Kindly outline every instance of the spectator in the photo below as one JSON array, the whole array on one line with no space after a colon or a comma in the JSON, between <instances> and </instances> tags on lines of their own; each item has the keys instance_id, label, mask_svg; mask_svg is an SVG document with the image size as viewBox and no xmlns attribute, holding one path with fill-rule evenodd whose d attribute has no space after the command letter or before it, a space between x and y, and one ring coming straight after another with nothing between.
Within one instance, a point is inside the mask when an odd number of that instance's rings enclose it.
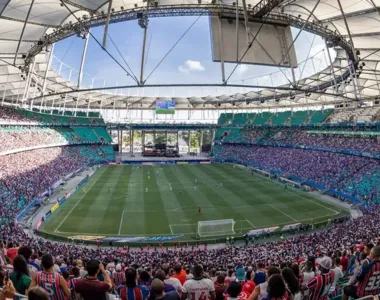
<instances>
[{"instance_id":1,"label":"spectator","mask_svg":"<svg viewBox=\"0 0 380 300\"><path fill-rule=\"evenodd\" d=\"M135 268L131 268L126 271L125 275L126 279L126 285L118 288L118 292L122 300L146 300L149 296L149 289L145 286L138 286L136 285L137 275Z\"/></svg>"},{"instance_id":2,"label":"spectator","mask_svg":"<svg viewBox=\"0 0 380 300\"><path fill-rule=\"evenodd\" d=\"M139 278L139 285L144 285L148 287L151 285L152 278L151 277L151 276L148 271L145 270L141 272Z\"/></svg>"},{"instance_id":3,"label":"spectator","mask_svg":"<svg viewBox=\"0 0 380 300\"><path fill-rule=\"evenodd\" d=\"M154 278L151 284L151 291L154 292L155 296L155 299L160 300L180 300L180 298L178 294L175 290L168 292L166 292L164 291L165 287L164 282L157 278Z\"/></svg>"},{"instance_id":4,"label":"spectator","mask_svg":"<svg viewBox=\"0 0 380 300\"><path fill-rule=\"evenodd\" d=\"M71 300L75 300L77 299L77 295L75 291L75 287L76 281L80 279L80 271L78 267L73 267L71 270L71 271L73 278L70 279L68 284L71 294Z\"/></svg>"},{"instance_id":5,"label":"spectator","mask_svg":"<svg viewBox=\"0 0 380 300\"><path fill-rule=\"evenodd\" d=\"M342 265L342 272L344 273L346 272L348 268L348 264L349 260L348 257L347 252L348 251L344 250L342 256L340 260L340 264Z\"/></svg>"},{"instance_id":6,"label":"spectator","mask_svg":"<svg viewBox=\"0 0 380 300\"><path fill-rule=\"evenodd\" d=\"M173 285L165 283L166 276L164 271L160 269L158 270L157 270L155 274L155 278L157 278L164 282L164 290L165 292L176 291L175 287ZM151 296L152 298L152 295Z\"/></svg>"},{"instance_id":7,"label":"spectator","mask_svg":"<svg viewBox=\"0 0 380 300\"><path fill-rule=\"evenodd\" d=\"M380 282L380 247L376 246L371 249L370 255L371 263L362 265L360 270L358 274L354 275L354 281L349 283L344 289L343 300L347 300L349 296L355 298L363 297L371 295L378 295L380 291L380 287L378 283ZM357 286L353 285L357 282Z\"/></svg>"},{"instance_id":8,"label":"spectator","mask_svg":"<svg viewBox=\"0 0 380 300\"><path fill-rule=\"evenodd\" d=\"M194 278L186 281L182 289L182 300L190 299L193 300L202 300L205 298L213 300L216 298L214 285L210 279L203 277L203 267L200 265L196 265L194 268Z\"/></svg>"},{"instance_id":9,"label":"spectator","mask_svg":"<svg viewBox=\"0 0 380 300\"><path fill-rule=\"evenodd\" d=\"M311 260L307 260L305 264L305 268L303 272L303 276L302 281L304 283L308 282L309 280L315 277L315 272L313 271L314 265L312 261ZM303 295L306 296L308 295L308 289L304 289L302 292Z\"/></svg>"},{"instance_id":10,"label":"spectator","mask_svg":"<svg viewBox=\"0 0 380 300\"><path fill-rule=\"evenodd\" d=\"M26 295L26 291L29 287L32 281L30 276L29 275L29 271L24 257L20 255L17 255L13 261L13 271L10 275L9 277L13 284L18 294Z\"/></svg>"},{"instance_id":11,"label":"spectator","mask_svg":"<svg viewBox=\"0 0 380 300\"><path fill-rule=\"evenodd\" d=\"M334 277L334 273L331 269L332 265L331 257L325 256L317 260L318 267L321 274L313 278L306 282L303 288L309 290L308 297L309 300L328 300L328 293L333 283Z\"/></svg>"},{"instance_id":12,"label":"spectator","mask_svg":"<svg viewBox=\"0 0 380 300\"><path fill-rule=\"evenodd\" d=\"M14 243L10 242L8 245L6 255L12 262L13 260L17 255L18 253L18 248L16 244L14 246Z\"/></svg>"},{"instance_id":13,"label":"spectator","mask_svg":"<svg viewBox=\"0 0 380 300\"><path fill-rule=\"evenodd\" d=\"M281 273L279 268L272 266L270 267L269 267L267 275L267 281L256 286L252 294L250 295L248 300L252 300L263 299L267 297L268 295L268 291L267 293L268 287L268 277L269 279L272 275L279 274Z\"/></svg>"},{"instance_id":14,"label":"spectator","mask_svg":"<svg viewBox=\"0 0 380 300\"><path fill-rule=\"evenodd\" d=\"M340 265L340 259L341 258L337 257L332 261L334 262L334 266L332 269L332 270L334 273L334 279L332 284L330 288L329 295L330 297L334 297L338 295L339 295L340 292L337 285L338 281L343 277L343 273L341 268Z\"/></svg>"},{"instance_id":15,"label":"spectator","mask_svg":"<svg viewBox=\"0 0 380 300\"><path fill-rule=\"evenodd\" d=\"M115 287L119 287L120 285L125 284L126 279L125 276L125 272L122 271L121 264L117 264L114 271L113 270L112 277L113 283Z\"/></svg>"},{"instance_id":16,"label":"spectator","mask_svg":"<svg viewBox=\"0 0 380 300\"><path fill-rule=\"evenodd\" d=\"M29 291L28 296L28 300L49 300L49 294L43 289L39 287L35 287L30 290Z\"/></svg>"},{"instance_id":17,"label":"spectator","mask_svg":"<svg viewBox=\"0 0 380 300\"><path fill-rule=\"evenodd\" d=\"M57 299L62 300L71 295L70 291L64 278L58 274L53 272L54 263L53 258L50 254L44 254L41 259L41 266L43 267L43 271L38 272L33 276L31 284L29 289L36 287L34 286L39 286L45 290L48 293L51 300L55 300Z\"/></svg>"},{"instance_id":18,"label":"spectator","mask_svg":"<svg viewBox=\"0 0 380 300\"><path fill-rule=\"evenodd\" d=\"M225 282L225 277L223 274L219 274L221 275L218 275L216 280L214 283L215 292L216 296L216 300L223 300L224 298L224 293L226 290L228 285Z\"/></svg>"},{"instance_id":19,"label":"spectator","mask_svg":"<svg viewBox=\"0 0 380 300\"><path fill-rule=\"evenodd\" d=\"M179 294L181 294L182 289L182 285L179 279L174 277L170 277L169 274L170 269L168 264L164 264L162 267L162 269L165 273L165 278L164 283L172 285Z\"/></svg>"},{"instance_id":20,"label":"spectator","mask_svg":"<svg viewBox=\"0 0 380 300\"><path fill-rule=\"evenodd\" d=\"M104 268L103 264L96 260L90 260L86 265L86 269L88 273L86 278L75 280L75 292L81 296L85 300L105 300L107 299L106 295L108 291L110 291L112 287L112 282ZM104 276L104 282L99 281L98 278L99 273Z\"/></svg>"},{"instance_id":21,"label":"spectator","mask_svg":"<svg viewBox=\"0 0 380 300\"><path fill-rule=\"evenodd\" d=\"M300 300L301 298L301 296L299 282L298 278L297 278L291 268L285 267L281 272L283 278L286 284L288 290L293 296L295 300Z\"/></svg>"},{"instance_id":22,"label":"spectator","mask_svg":"<svg viewBox=\"0 0 380 300\"><path fill-rule=\"evenodd\" d=\"M254 279L253 280L256 285L258 285L265 282L266 280L266 271L265 271L263 263L258 263L257 265L257 269L254 275Z\"/></svg>"},{"instance_id":23,"label":"spectator","mask_svg":"<svg viewBox=\"0 0 380 300\"><path fill-rule=\"evenodd\" d=\"M30 260L33 252L32 253L32 249L28 246L21 246L18 251L18 254L23 256L25 259L29 270L29 274L32 278L33 275L41 270L40 266L35 262Z\"/></svg>"},{"instance_id":24,"label":"spectator","mask_svg":"<svg viewBox=\"0 0 380 300\"><path fill-rule=\"evenodd\" d=\"M186 279L186 273L184 269L183 271L181 264L176 264L174 267L174 271L175 273L170 277L175 278L177 278L180 282L182 286L185 283Z\"/></svg>"},{"instance_id":25,"label":"spectator","mask_svg":"<svg viewBox=\"0 0 380 300\"><path fill-rule=\"evenodd\" d=\"M191 272L190 268L186 268L186 280L193 278L193 274Z\"/></svg>"},{"instance_id":26,"label":"spectator","mask_svg":"<svg viewBox=\"0 0 380 300\"><path fill-rule=\"evenodd\" d=\"M227 294L225 298L227 300L234 300L239 298L240 299L247 299L245 298L239 297L242 291L242 286L239 282L233 281L228 285L227 290L226 289Z\"/></svg>"},{"instance_id":27,"label":"spectator","mask_svg":"<svg viewBox=\"0 0 380 300\"><path fill-rule=\"evenodd\" d=\"M279 274L275 274L270 277L269 278L268 283L268 287L267 292L268 294L266 298L263 299L267 300L292 300L294 299L292 295L290 295L287 289L284 281L281 275Z\"/></svg>"}]
</instances>

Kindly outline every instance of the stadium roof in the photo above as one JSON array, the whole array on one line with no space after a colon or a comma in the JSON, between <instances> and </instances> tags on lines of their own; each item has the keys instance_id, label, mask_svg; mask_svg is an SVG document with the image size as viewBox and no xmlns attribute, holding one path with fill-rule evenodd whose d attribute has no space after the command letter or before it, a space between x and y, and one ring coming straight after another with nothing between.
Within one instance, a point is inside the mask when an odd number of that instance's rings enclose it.
<instances>
[{"instance_id":1,"label":"stadium roof","mask_svg":"<svg viewBox=\"0 0 380 300\"><path fill-rule=\"evenodd\" d=\"M51 69L47 70L48 62L46 50L55 42L74 34L80 35L85 34L88 28L106 24L108 12L110 22L118 22L137 19L140 11L150 17L189 15L202 15L235 14L235 0L228 0L218 4L213 0L190 0L186 1L172 0L115 0L111 1L97 0L0 0L0 99L5 102L21 103L38 105L42 102L57 106L65 102L66 107L90 108L152 108L157 97L114 95L106 91L77 89L76 83L70 82ZM331 67L309 77L302 79L295 85L290 84L273 87L262 86L261 92L256 90L243 94L239 94L202 97L173 97L179 109L195 109L225 107L252 108L284 106L294 106L335 103L347 101L373 101L379 96L380 26L380 0L246 0L246 9L248 18L257 22L281 22L322 36L337 50L337 56ZM245 9L240 7L239 13L244 14ZM354 63L350 69L348 58ZM31 82L30 88L25 88L27 82ZM33 70L29 80L28 70ZM343 15L339 3L343 7Z\"/></svg>"}]
</instances>

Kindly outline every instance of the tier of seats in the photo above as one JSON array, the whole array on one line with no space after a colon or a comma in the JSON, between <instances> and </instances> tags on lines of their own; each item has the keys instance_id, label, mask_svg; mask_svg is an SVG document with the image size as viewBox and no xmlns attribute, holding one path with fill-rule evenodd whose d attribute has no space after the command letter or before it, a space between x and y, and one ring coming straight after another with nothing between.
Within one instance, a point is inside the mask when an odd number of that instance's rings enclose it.
<instances>
[{"instance_id":1,"label":"tier of seats","mask_svg":"<svg viewBox=\"0 0 380 300\"><path fill-rule=\"evenodd\" d=\"M293 112L289 111L281 112L244 113L222 113L218 121L219 125L227 126L262 125L291 125L312 124L316 124L323 123L326 119L333 111L332 109L325 109L327 110L309 111L297 111Z\"/></svg>"}]
</instances>

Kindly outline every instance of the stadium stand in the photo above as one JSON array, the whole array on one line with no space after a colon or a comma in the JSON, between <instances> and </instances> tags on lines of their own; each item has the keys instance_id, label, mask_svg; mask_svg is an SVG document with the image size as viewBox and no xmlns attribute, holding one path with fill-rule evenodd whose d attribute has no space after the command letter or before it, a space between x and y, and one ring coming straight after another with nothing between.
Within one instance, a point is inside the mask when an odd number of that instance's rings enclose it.
<instances>
[{"instance_id":1,"label":"stadium stand","mask_svg":"<svg viewBox=\"0 0 380 300\"><path fill-rule=\"evenodd\" d=\"M74 243L63 243L50 241L28 234L14 223L15 216L39 193L64 176L79 168L114 160L113 148L108 144L111 140L105 127L88 125L73 126L18 125L14 122L30 122L30 119L11 110L1 109L0 119L9 124L0 126L0 152L18 148L16 153L0 156L0 224L2 239L0 243L0 285L9 296L16 292L24 296L25 290L18 280L17 274L29 266L29 271L23 273L24 282L31 282L33 275L47 261L53 261L48 271L54 272L66 280L72 295L84 293L79 286L87 275L92 280L97 280L93 274L101 273L98 280L115 287L108 298L122 292L124 286L162 296L162 289L176 278L182 278L186 281L179 282L180 290L186 295L191 282L186 280L202 272L212 281L205 280L210 293L215 289L222 295L228 292L229 298L250 299L267 299L268 293L266 286L278 289L286 287L283 299L300 299L304 296L308 299L340 299L353 289L361 297L379 293L378 286L362 294L349 280L349 276L357 274L370 260L372 264L380 264L380 240L378 236L378 222L380 215L380 161L373 158L319 150L280 147L279 143L303 146L310 146L380 153L376 137L367 136L365 132L375 132L375 128L357 129L358 134L348 135L343 128L333 128L327 133L308 132L308 129L282 127L236 128L227 126L218 129L214 151L215 159L219 161L230 161L247 164L288 175L294 175L306 181L312 181L327 188L333 188L373 204L361 217L333 222L329 228L276 241L238 247L217 247L210 249L201 245L134 249L126 247L89 247ZM312 120L325 120L327 116L321 113L307 112L290 114L254 114L243 116L222 115L218 123L230 125L261 124L279 124ZM3 283L5 270L9 271L11 281L15 288ZM51 144L52 148L42 148L26 151L21 149ZM275 276L260 278L259 274L263 269L270 274L279 273ZM317 289L327 293L310 298ZM93 259L101 262L106 266L104 271ZM95 292L105 295L110 288ZM330 276L328 280L321 280L322 276ZM195 266L202 264L204 269ZM350 289L344 288L347 283Z\"/></svg>"},{"instance_id":2,"label":"stadium stand","mask_svg":"<svg viewBox=\"0 0 380 300\"><path fill-rule=\"evenodd\" d=\"M330 109L319 111L294 111L296 112L289 111L279 112L271 113L273 112L250 113L222 113L218 121L218 125L229 126L237 126L252 125L256 126L265 125L285 125L318 124L322 123L331 115L334 110Z\"/></svg>"},{"instance_id":3,"label":"stadium stand","mask_svg":"<svg viewBox=\"0 0 380 300\"><path fill-rule=\"evenodd\" d=\"M371 107L354 109L342 110L337 110L327 119L331 123L343 123L347 122L352 123L362 123L375 122L380 121L380 107L376 106L378 107Z\"/></svg>"}]
</instances>

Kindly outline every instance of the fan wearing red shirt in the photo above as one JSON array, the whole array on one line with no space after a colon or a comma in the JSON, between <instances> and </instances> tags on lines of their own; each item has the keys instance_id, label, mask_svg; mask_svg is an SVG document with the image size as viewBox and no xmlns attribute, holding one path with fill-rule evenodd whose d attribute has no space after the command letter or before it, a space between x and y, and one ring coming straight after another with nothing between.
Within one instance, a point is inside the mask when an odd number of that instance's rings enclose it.
<instances>
[{"instance_id":1,"label":"fan wearing red shirt","mask_svg":"<svg viewBox=\"0 0 380 300\"><path fill-rule=\"evenodd\" d=\"M216 296L216 300L223 300L224 298L224 293L226 290L228 285L225 282L225 276L223 275L218 275L216 280L214 283L215 290Z\"/></svg>"},{"instance_id":2,"label":"fan wearing red shirt","mask_svg":"<svg viewBox=\"0 0 380 300\"><path fill-rule=\"evenodd\" d=\"M340 264L342 267L342 271L345 272L347 271L348 265L349 260L347 256L347 251L345 250L344 249L343 254L340 260Z\"/></svg>"},{"instance_id":3,"label":"fan wearing red shirt","mask_svg":"<svg viewBox=\"0 0 380 300\"><path fill-rule=\"evenodd\" d=\"M330 270L332 266L332 261L330 257L326 256L316 260L321 274L310 279L307 283L303 285L303 290L309 289L308 300L328 300L328 293L333 283L334 279L334 271Z\"/></svg>"},{"instance_id":4,"label":"fan wearing red shirt","mask_svg":"<svg viewBox=\"0 0 380 300\"><path fill-rule=\"evenodd\" d=\"M13 243L9 243L8 246L7 253L6 251L6 255L13 263L14 258L16 257L18 253L18 249L17 245L13 245Z\"/></svg>"}]
</instances>

